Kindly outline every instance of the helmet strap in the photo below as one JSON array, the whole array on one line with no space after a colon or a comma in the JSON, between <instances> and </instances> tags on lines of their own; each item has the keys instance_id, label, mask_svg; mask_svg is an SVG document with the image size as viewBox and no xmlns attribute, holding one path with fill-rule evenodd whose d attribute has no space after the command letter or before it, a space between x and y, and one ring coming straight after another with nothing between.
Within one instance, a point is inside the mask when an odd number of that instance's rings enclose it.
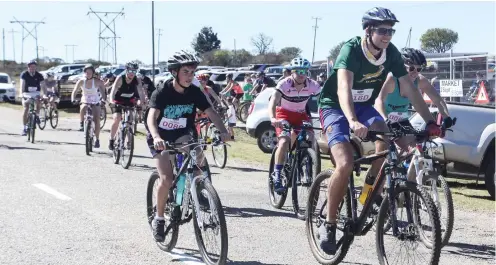
<instances>
[{"instance_id":1,"label":"helmet strap","mask_svg":"<svg viewBox=\"0 0 496 265\"><path fill-rule=\"evenodd\" d=\"M367 35L368 37L367 39L369 43L370 43L374 50L375 49L377 51L382 51L382 49L381 49L374 44L371 36L373 34L368 33ZM380 55L380 54L381 53L377 54Z\"/></svg>"}]
</instances>

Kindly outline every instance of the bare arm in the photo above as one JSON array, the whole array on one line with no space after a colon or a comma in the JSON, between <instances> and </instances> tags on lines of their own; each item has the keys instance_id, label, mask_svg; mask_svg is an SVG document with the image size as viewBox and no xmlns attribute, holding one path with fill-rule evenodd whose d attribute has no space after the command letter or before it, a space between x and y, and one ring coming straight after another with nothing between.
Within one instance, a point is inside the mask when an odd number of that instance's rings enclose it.
<instances>
[{"instance_id":1,"label":"bare arm","mask_svg":"<svg viewBox=\"0 0 496 265\"><path fill-rule=\"evenodd\" d=\"M219 93L223 94L229 92L232 88L234 83L231 83L229 84Z\"/></svg>"},{"instance_id":2,"label":"bare arm","mask_svg":"<svg viewBox=\"0 0 496 265\"><path fill-rule=\"evenodd\" d=\"M44 95L47 95L47 89L46 85L45 80L44 80L40 82L40 86L42 91Z\"/></svg>"},{"instance_id":3,"label":"bare arm","mask_svg":"<svg viewBox=\"0 0 496 265\"><path fill-rule=\"evenodd\" d=\"M152 135L152 138L160 138L160 135L159 135L157 122L156 122L160 114L160 110L159 109L151 108L149 109L149 113L146 121L151 135Z\"/></svg>"},{"instance_id":4,"label":"bare arm","mask_svg":"<svg viewBox=\"0 0 496 265\"><path fill-rule=\"evenodd\" d=\"M102 96L103 101L106 101L107 100L107 96L104 82L99 80L98 82L97 80L97 84L98 86L100 91L100 95Z\"/></svg>"},{"instance_id":5,"label":"bare arm","mask_svg":"<svg viewBox=\"0 0 496 265\"><path fill-rule=\"evenodd\" d=\"M74 88L71 95L71 102L74 102L75 101L75 97L77 93L78 93L80 89L80 85L82 82L82 80L78 80L78 81L74 87Z\"/></svg>"},{"instance_id":6,"label":"bare arm","mask_svg":"<svg viewBox=\"0 0 496 265\"><path fill-rule=\"evenodd\" d=\"M428 108L419 91L414 85L408 75L399 78L400 85L403 89L403 91L409 99L415 109L419 114L426 122L431 121L435 121L434 117L433 117Z\"/></svg>"},{"instance_id":7,"label":"bare arm","mask_svg":"<svg viewBox=\"0 0 496 265\"><path fill-rule=\"evenodd\" d=\"M444 118L449 117L449 114L447 106L445 101L442 99L433 86L425 77L421 76L419 78L419 82L418 86L423 92L427 94L432 101L437 107L439 111L442 115Z\"/></svg>"},{"instance_id":8,"label":"bare arm","mask_svg":"<svg viewBox=\"0 0 496 265\"><path fill-rule=\"evenodd\" d=\"M395 85L395 81L392 74L390 73L389 73L378 96L378 98L376 99L374 107L384 119L388 118L385 106L385 102L388 95L394 91Z\"/></svg>"},{"instance_id":9,"label":"bare arm","mask_svg":"<svg viewBox=\"0 0 496 265\"><path fill-rule=\"evenodd\" d=\"M21 95L25 86L25 82L24 79L21 78L20 81L20 87Z\"/></svg>"},{"instance_id":10,"label":"bare arm","mask_svg":"<svg viewBox=\"0 0 496 265\"><path fill-rule=\"evenodd\" d=\"M117 91L117 87L119 87L121 86L123 81L122 80L122 76L118 76L115 81L113 85L111 90L110 97L111 102L114 102L115 98L115 95Z\"/></svg>"},{"instance_id":11,"label":"bare arm","mask_svg":"<svg viewBox=\"0 0 496 265\"><path fill-rule=\"evenodd\" d=\"M143 83L139 81L137 86L137 90L140 98L140 100L142 103L143 104L145 100L145 95L144 90L142 84Z\"/></svg>"},{"instance_id":12,"label":"bare arm","mask_svg":"<svg viewBox=\"0 0 496 265\"><path fill-rule=\"evenodd\" d=\"M268 108L269 114L269 118L272 120L276 115L276 107L280 102L282 95L278 90L275 90L272 95L269 104L269 110Z\"/></svg>"},{"instance_id":13,"label":"bare arm","mask_svg":"<svg viewBox=\"0 0 496 265\"><path fill-rule=\"evenodd\" d=\"M338 69L337 73L338 83L337 95L338 95L340 107L344 114L350 124L354 122L358 121L355 112L353 102L352 93L353 79L354 75L351 71L344 69Z\"/></svg>"},{"instance_id":14,"label":"bare arm","mask_svg":"<svg viewBox=\"0 0 496 265\"><path fill-rule=\"evenodd\" d=\"M213 108L209 108L204 111L208 116L217 128L219 129L220 133L225 134L227 134L227 130L221 118L216 111L213 110Z\"/></svg>"},{"instance_id":15,"label":"bare arm","mask_svg":"<svg viewBox=\"0 0 496 265\"><path fill-rule=\"evenodd\" d=\"M210 93L206 92L205 91L204 89L203 91L202 91L206 98L209 104L213 107L214 106L213 103L210 98L208 94Z\"/></svg>"},{"instance_id":16,"label":"bare arm","mask_svg":"<svg viewBox=\"0 0 496 265\"><path fill-rule=\"evenodd\" d=\"M209 95L213 95L212 96L219 105L222 105L222 102L218 95L213 91L211 90L213 89L209 89L208 92Z\"/></svg>"}]
</instances>

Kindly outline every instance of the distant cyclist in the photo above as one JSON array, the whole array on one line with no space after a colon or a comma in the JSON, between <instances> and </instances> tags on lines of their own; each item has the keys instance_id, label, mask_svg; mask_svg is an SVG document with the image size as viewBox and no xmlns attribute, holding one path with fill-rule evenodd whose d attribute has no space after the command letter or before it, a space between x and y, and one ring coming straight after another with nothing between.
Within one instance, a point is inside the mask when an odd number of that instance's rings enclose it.
<instances>
[{"instance_id":1,"label":"distant cyclist","mask_svg":"<svg viewBox=\"0 0 496 265\"><path fill-rule=\"evenodd\" d=\"M47 90L47 94L46 95L48 99L48 102L55 111L57 108L57 103L59 99L59 94L58 85L56 80L54 80L54 75L51 71L46 74L47 77L45 81L45 85Z\"/></svg>"},{"instance_id":2,"label":"distant cyclist","mask_svg":"<svg viewBox=\"0 0 496 265\"><path fill-rule=\"evenodd\" d=\"M41 99L40 96L41 90L46 96L46 88L43 75L37 71L37 62L33 60L27 64L28 69L20 74L20 86L22 94L23 116L23 127L22 134L23 136L27 134L27 126L29 107L29 102L28 98L36 98L35 105L36 113L39 115Z\"/></svg>"}]
</instances>

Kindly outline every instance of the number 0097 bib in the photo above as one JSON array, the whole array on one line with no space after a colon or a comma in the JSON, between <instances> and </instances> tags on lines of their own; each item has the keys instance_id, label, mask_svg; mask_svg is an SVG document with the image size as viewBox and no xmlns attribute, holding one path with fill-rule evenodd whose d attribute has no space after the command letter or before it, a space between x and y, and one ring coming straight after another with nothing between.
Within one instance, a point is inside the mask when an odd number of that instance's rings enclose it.
<instances>
[{"instance_id":1,"label":"number 0097 bib","mask_svg":"<svg viewBox=\"0 0 496 265\"><path fill-rule=\"evenodd\" d=\"M172 119L167 118L163 117L160 122L158 126L163 129L166 130L173 130L186 128L187 120L186 118Z\"/></svg>"},{"instance_id":2,"label":"number 0097 bib","mask_svg":"<svg viewBox=\"0 0 496 265\"><path fill-rule=\"evenodd\" d=\"M369 100L372 96L374 89L368 89L358 90L352 89L352 92L353 102L365 102Z\"/></svg>"},{"instance_id":3,"label":"number 0097 bib","mask_svg":"<svg viewBox=\"0 0 496 265\"><path fill-rule=\"evenodd\" d=\"M407 112L392 112L388 114L388 119L392 121L397 122L403 120L408 119L409 116Z\"/></svg>"}]
</instances>

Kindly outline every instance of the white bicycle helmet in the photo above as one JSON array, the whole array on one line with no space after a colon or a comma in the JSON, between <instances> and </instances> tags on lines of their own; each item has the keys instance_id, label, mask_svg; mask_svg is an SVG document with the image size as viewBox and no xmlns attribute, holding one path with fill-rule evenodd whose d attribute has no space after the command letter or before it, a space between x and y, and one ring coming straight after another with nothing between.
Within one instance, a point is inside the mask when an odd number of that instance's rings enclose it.
<instances>
[{"instance_id":1,"label":"white bicycle helmet","mask_svg":"<svg viewBox=\"0 0 496 265\"><path fill-rule=\"evenodd\" d=\"M310 62L306 59L299 57L295 58L290 62L290 67L293 68L304 68L309 69L311 66Z\"/></svg>"}]
</instances>

